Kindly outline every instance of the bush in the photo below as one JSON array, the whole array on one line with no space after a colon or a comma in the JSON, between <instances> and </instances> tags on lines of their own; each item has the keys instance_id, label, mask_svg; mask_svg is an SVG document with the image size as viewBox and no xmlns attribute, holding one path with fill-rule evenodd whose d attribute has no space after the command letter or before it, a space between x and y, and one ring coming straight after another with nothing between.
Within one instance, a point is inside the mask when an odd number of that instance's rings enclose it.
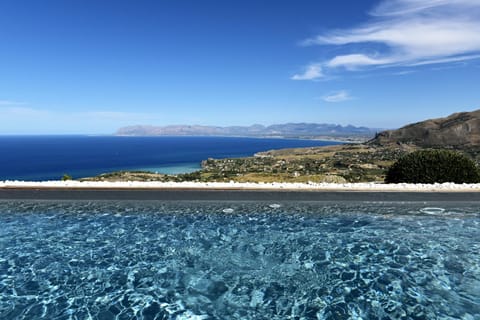
<instances>
[{"instance_id":1,"label":"bush","mask_svg":"<svg viewBox=\"0 0 480 320\"><path fill-rule=\"evenodd\" d=\"M72 177L70 175L66 174L65 173L62 177L62 181L65 181L72 180Z\"/></svg>"},{"instance_id":2,"label":"bush","mask_svg":"<svg viewBox=\"0 0 480 320\"><path fill-rule=\"evenodd\" d=\"M201 172L199 171L195 171L188 173L178 174L177 176L179 179L179 181L193 181L200 180L201 178Z\"/></svg>"},{"instance_id":3,"label":"bush","mask_svg":"<svg viewBox=\"0 0 480 320\"><path fill-rule=\"evenodd\" d=\"M386 175L385 182L388 183L443 183L447 182L460 183L480 183L480 173L474 161L460 153L448 150L421 150L409 154L401 158L390 167Z\"/></svg>"}]
</instances>

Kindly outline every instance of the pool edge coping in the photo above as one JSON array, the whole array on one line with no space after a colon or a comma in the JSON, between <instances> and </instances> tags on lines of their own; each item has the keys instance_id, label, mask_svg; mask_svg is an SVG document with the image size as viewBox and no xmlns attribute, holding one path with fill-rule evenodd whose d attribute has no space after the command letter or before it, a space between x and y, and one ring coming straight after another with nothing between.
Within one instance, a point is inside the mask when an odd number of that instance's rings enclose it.
<instances>
[{"instance_id":1,"label":"pool edge coping","mask_svg":"<svg viewBox=\"0 0 480 320\"><path fill-rule=\"evenodd\" d=\"M214 188L101 188L68 188L44 187L40 188L24 187L0 188L0 200L113 200L117 201L126 200L190 201L362 201L385 202L411 202L422 201L443 202L447 201L456 202L480 202L480 192L459 190L437 191L422 190L414 191L407 190L403 191L371 190L347 190L341 189L337 190L303 189L259 189L237 188L222 189Z\"/></svg>"}]
</instances>

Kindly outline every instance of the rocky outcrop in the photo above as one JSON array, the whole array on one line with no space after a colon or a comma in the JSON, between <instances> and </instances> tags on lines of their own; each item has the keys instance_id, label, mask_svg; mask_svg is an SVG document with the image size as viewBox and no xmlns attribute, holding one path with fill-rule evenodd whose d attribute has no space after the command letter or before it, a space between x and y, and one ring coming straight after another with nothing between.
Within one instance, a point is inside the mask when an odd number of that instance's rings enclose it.
<instances>
[{"instance_id":1,"label":"rocky outcrop","mask_svg":"<svg viewBox=\"0 0 480 320\"><path fill-rule=\"evenodd\" d=\"M368 144L384 145L401 144L409 144L421 147L444 148L466 149L475 148L480 148L480 109L472 112L466 112L456 113L444 118L432 119L408 125L396 130L389 130L378 133L375 138L368 142Z\"/></svg>"}]
</instances>

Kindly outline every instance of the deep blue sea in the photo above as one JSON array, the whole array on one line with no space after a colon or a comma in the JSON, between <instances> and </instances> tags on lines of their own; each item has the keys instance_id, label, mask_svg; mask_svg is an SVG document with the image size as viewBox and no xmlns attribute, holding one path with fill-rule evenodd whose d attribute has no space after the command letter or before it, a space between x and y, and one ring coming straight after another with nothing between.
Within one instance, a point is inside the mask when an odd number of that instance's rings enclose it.
<instances>
[{"instance_id":1,"label":"deep blue sea","mask_svg":"<svg viewBox=\"0 0 480 320\"><path fill-rule=\"evenodd\" d=\"M40 180L59 179L65 174L78 178L97 175L103 173L121 170L145 170L170 174L175 173L190 172L199 169L201 161L210 158L241 157L250 156L257 152L274 149L330 145L339 143L328 141L285 139L247 138L231 137L128 137L106 136L0 136L0 180Z\"/></svg>"}]
</instances>

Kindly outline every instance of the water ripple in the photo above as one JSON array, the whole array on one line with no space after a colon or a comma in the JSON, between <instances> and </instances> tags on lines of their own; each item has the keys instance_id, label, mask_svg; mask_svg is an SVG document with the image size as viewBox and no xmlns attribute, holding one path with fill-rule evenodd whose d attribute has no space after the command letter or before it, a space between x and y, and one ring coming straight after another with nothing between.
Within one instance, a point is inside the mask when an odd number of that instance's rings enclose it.
<instances>
[{"instance_id":1,"label":"water ripple","mask_svg":"<svg viewBox=\"0 0 480 320\"><path fill-rule=\"evenodd\" d=\"M0 319L437 319L479 319L480 309L480 243L480 215L476 206L435 208L416 205L283 203L277 207L267 203L189 203L37 202L0 202ZM430 214L434 211L457 214Z\"/></svg>"}]
</instances>

